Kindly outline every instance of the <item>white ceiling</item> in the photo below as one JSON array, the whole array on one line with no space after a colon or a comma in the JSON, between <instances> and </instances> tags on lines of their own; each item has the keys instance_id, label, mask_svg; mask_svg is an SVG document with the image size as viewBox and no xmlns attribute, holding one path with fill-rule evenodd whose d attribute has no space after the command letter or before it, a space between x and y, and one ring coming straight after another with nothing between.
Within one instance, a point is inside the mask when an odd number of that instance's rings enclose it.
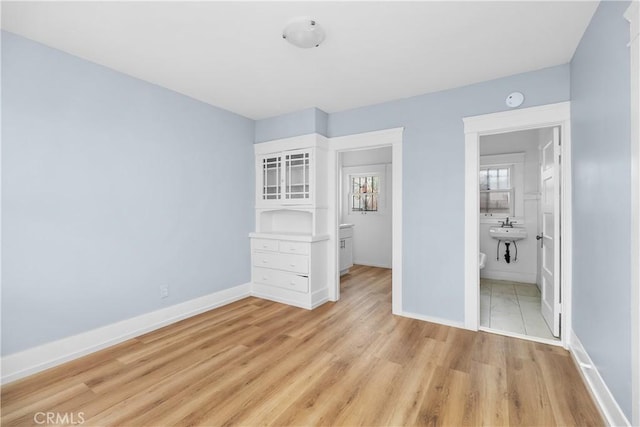
<instances>
[{"instance_id":1,"label":"white ceiling","mask_svg":"<svg viewBox=\"0 0 640 427\"><path fill-rule=\"evenodd\" d=\"M569 62L597 6L595 1L424 2L26 2L2 1L2 28L69 53L251 118L258 119L312 107L332 112L465 85ZM291 46L280 37L283 27L292 17L309 15L326 29L327 38L319 48L301 49Z\"/></svg>"}]
</instances>

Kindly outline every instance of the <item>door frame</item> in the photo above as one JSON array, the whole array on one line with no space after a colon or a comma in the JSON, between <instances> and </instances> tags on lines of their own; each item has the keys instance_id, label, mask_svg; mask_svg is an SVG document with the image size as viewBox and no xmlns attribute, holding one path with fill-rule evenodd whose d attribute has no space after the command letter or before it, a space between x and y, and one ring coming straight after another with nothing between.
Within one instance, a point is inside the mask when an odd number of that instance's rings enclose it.
<instances>
[{"instance_id":1,"label":"door frame","mask_svg":"<svg viewBox=\"0 0 640 427\"><path fill-rule=\"evenodd\" d=\"M631 277L632 317L631 321L632 343L632 402L634 402L632 409L632 425L640 425L640 4L636 1L632 1L624 15L630 25L630 41L628 45L630 49L631 127L631 195L632 217L631 252Z\"/></svg>"},{"instance_id":2,"label":"door frame","mask_svg":"<svg viewBox=\"0 0 640 427\"><path fill-rule=\"evenodd\" d=\"M572 245L571 224L571 156L570 101L553 104L474 116L463 118L465 138L465 245L464 253L465 276L465 328L476 331L479 329L480 298L479 287L479 267L478 263L479 245L479 197L478 193L479 179L479 146L480 136L556 126L560 126L561 144L560 148L562 161L560 173L561 203L560 211L561 237L561 263L560 282L562 301L561 345L568 349L571 326L571 297L572 269L571 249ZM548 340L541 341L552 343Z\"/></svg>"},{"instance_id":3,"label":"door frame","mask_svg":"<svg viewBox=\"0 0 640 427\"><path fill-rule=\"evenodd\" d=\"M337 137L329 138L328 161L328 227L330 234L330 241L328 254L329 264L328 278L329 297L330 301L338 301L340 297L339 252L338 246L340 193L338 174L342 172L338 168L339 153L349 151L377 148L388 146L392 146L392 196L391 200L392 218L392 314L402 315L402 170L402 143L404 127L389 129Z\"/></svg>"}]
</instances>

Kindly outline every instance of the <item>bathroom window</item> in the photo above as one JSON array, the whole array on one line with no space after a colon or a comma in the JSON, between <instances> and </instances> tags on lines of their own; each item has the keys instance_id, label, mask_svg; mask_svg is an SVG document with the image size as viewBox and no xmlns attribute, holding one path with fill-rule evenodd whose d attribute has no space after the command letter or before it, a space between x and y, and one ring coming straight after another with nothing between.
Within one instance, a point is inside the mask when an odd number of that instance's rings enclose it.
<instances>
[{"instance_id":1,"label":"bathroom window","mask_svg":"<svg viewBox=\"0 0 640 427\"><path fill-rule=\"evenodd\" d=\"M480 214L488 215L499 214L513 216L514 196L514 192L511 183L512 168L503 166L497 167L488 166L480 168Z\"/></svg>"},{"instance_id":2,"label":"bathroom window","mask_svg":"<svg viewBox=\"0 0 640 427\"><path fill-rule=\"evenodd\" d=\"M350 175L350 207L352 212L378 212L380 180L379 175Z\"/></svg>"}]
</instances>

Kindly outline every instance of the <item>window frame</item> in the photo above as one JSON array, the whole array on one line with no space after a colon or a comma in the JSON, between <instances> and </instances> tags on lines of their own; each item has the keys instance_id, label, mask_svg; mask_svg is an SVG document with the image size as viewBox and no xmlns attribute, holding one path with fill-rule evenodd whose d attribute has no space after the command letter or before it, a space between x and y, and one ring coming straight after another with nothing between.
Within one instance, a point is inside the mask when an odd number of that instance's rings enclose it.
<instances>
[{"instance_id":1,"label":"window frame","mask_svg":"<svg viewBox=\"0 0 640 427\"><path fill-rule=\"evenodd\" d=\"M479 189L479 193L509 193L509 213L479 212L480 215L485 217L498 218L515 217L515 199L514 176L514 164L502 165L496 165L488 164L480 166L479 171L488 170L495 170L504 169L508 170L509 187L505 189L489 189L485 190Z\"/></svg>"},{"instance_id":2,"label":"window frame","mask_svg":"<svg viewBox=\"0 0 640 427\"><path fill-rule=\"evenodd\" d=\"M380 210L380 198L381 194L380 187L382 180L381 174L377 173L354 173L348 175L348 180L349 190L348 194L349 208L349 213L353 214L364 213L368 214L371 213L378 213ZM355 194L353 191L353 184L354 179L359 178L377 178L377 190L365 193L360 192ZM367 195L370 194L376 198L376 210L354 210L353 198L357 195Z\"/></svg>"},{"instance_id":3,"label":"window frame","mask_svg":"<svg viewBox=\"0 0 640 427\"><path fill-rule=\"evenodd\" d=\"M501 213L480 213L479 199L478 202L478 213L480 223L498 224L503 221L508 217L512 220L522 223L524 220L524 176L525 152L519 152L517 153L511 153L491 155L480 155L479 167L478 171L485 169L504 168L510 168L510 180L511 202L512 207L509 214ZM478 184L478 191L480 194L480 189ZM479 181L479 171L478 173L478 183Z\"/></svg>"},{"instance_id":4,"label":"window frame","mask_svg":"<svg viewBox=\"0 0 640 427\"><path fill-rule=\"evenodd\" d=\"M386 199L387 169L385 164L375 164L377 165L353 166L343 167L342 179L344 180L341 185L343 186L344 192L342 199L344 210L347 216L356 215L385 215L387 211ZM353 206L352 177L362 177L364 176L374 176L378 177L378 192L377 211L353 211Z\"/></svg>"}]
</instances>

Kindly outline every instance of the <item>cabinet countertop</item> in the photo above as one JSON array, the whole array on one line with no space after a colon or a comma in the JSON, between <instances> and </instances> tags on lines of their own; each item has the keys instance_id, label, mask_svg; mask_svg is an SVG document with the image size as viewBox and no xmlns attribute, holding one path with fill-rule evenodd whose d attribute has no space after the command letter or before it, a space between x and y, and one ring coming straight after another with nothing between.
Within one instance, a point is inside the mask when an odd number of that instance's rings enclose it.
<instances>
[{"instance_id":1,"label":"cabinet countertop","mask_svg":"<svg viewBox=\"0 0 640 427\"><path fill-rule=\"evenodd\" d=\"M313 235L305 233L296 233L274 232L252 232L248 234L250 238L259 238L263 239L284 240L292 241L309 242L313 242L325 240L328 240L330 236L325 234L321 235Z\"/></svg>"}]
</instances>

